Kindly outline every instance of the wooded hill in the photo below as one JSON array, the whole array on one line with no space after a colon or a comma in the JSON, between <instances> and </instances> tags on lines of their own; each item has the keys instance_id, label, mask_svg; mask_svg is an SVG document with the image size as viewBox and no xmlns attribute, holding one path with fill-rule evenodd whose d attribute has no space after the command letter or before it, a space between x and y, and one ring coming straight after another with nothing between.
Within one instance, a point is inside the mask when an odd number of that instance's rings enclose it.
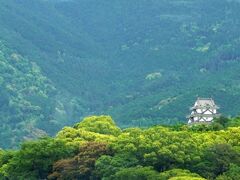
<instances>
[{"instance_id":1,"label":"wooded hill","mask_svg":"<svg viewBox=\"0 0 240 180\"><path fill-rule=\"evenodd\" d=\"M93 179L156 180L201 180L206 179L229 180L238 180L240 172L240 118L229 119L221 117L213 123L209 125L201 125L189 126L185 125L171 126L154 126L146 129L136 128L121 129L115 125L110 116L91 116L76 124L72 127L65 127L57 134L55 138L43 138L36 141L31 141L23 143L20 149L15 151L10 150L0 151L0 179L67 179Z\"/></svg>"}]
</instances>

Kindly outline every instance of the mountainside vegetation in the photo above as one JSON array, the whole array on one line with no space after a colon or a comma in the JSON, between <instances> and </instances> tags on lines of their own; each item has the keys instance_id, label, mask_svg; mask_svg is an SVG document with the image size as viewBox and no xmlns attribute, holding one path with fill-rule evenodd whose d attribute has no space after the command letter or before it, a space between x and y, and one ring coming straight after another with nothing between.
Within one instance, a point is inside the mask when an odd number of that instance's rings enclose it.
<instances>
[{"instance_id":1,"label":"mountainside vegetation","mask_svg":"<svg viewBox=\"0 0 240 180\"><path fill-rule=\"evenodd\" d=\"M18 148L19 142L46 135L55 135L63 126L75 124L83 117L95 114L111 114L120 128L133 127L149 127L157 124L168 125L186 122L185 116L189 113L189 108L197 97L213 97L221 109L221 113L227 116L237 116L240 111L240 77L239 73L240 65L240 10L240 2L236 0L213 0L209 1L201 0L114 0L108 1L84 0L0 0L0 112L0 148Z\"/></svg>"},{"instance_id":2,"label":"mountainside vegetation","mask_svg":"<svg viewBox=\"0 0 240 180\"><path fill-rule=\"evenodd\" d=\"M61 179L92 179L157 180L202 180L206 179L227 180L238 180L240 169L240 118L234 118L230 119L221 117L208 125L204 124L189 126L185 125L171 126L155 126L148 128L133 128L121 129L117 127L110 116L91 116L76 124L72 127L65 127L53 138L45 137L35 141L29 141L22 144L20 150L0 150L0 178L3 179Z\"/></svg>"},{"instance_id":3,"label":"mountainside vegetation","mask_svg":"<svg viewBox=\"0 0 240 180\"><path fill-rule=\"evenodd\" d=\"M56 90L50 81L46 77L42 75L39 67L33 62L31 62L20 55L10 50L4 46L2 42L0 42L0 94L1 98L0 103L0 117L1 121L0 132L0 144L2 148L13 147L18 143L24 139L35 138L46 134L47 133L40 129L44 129L50 133L52 130L49 126L55 119L51 119L54 112L55 105L54 96ZM58 122L55 120L55 124L50 127L57 129Z\"/></svg>"}]
</instances>

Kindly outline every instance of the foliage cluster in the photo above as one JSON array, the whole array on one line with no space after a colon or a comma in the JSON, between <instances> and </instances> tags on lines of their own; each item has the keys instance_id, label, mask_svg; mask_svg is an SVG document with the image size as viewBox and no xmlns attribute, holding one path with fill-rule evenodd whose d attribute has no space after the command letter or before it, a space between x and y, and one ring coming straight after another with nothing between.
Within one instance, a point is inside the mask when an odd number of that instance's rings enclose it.
<instances>
[{"instance_id":1,"label":"foliage cluster","mask_svg":"<svg viewBox=\"0 0 240 180\"><path fill-rule=\"evenodd\" d=\"M238 179L240 171L240 132L239 123L231 127L225 126L225 128L220 130L214 130L207 127L196 130L189 126L173 127L169 127L155 126L147 129L131 128L120 130L115 124L109 116L92 116L85 119L71 128L65 128L61 130L55 138L45 138L33 141L23 143L20 149L16 151L0 151L0 177L12 179L42 179L46 178L51 179L107 179L151 180L155 179L164 180L193 180L214 179L221 180L225 179L234 180ZM233 119L225 119L225 124L232 121L239 122L239 118ZM104 127L108 127L108 131L103 127L104 131L99 132L99 126ZM220 123L224 120L218 120Z\"/></svg>"}]
</instances>

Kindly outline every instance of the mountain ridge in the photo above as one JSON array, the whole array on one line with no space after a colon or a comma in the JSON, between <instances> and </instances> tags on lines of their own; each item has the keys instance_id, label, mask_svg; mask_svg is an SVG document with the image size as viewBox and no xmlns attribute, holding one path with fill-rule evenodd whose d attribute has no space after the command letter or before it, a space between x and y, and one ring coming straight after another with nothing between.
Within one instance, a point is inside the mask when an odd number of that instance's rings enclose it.
<instances>
[{"instance_id":1,"label":"mountain ridge","mask_svg":"<svg viewBox=\"0 0 240 180\"><path fill-rule=\"evenodd\" d=\"M239 2L225 0L221 1L215 0L208 2L203 0L189 1L156 1L152 0L118 1L74 0L70 1L11 0L7 1L2 0L0 8L0 38L8 49L18 54L39 66L41 70L41 74L47 78L56 89L56 93L52 97L50 105L53 110L44 116L47 120L54 119L52 125L46 126L42 125L41 129L52 135L60 128L65 125L71 125L83 117L94 114L111 114L120 127L139 126L145 127L156 124L173 124L186 121L185 116L189 113L188 109L198 96L207 97L213 97L220 108L221 113L227 116L237 116L240 111L238 104L240 100L240 79L238 73L240 65L239 12Z\"/></svg>"}]
</instances>

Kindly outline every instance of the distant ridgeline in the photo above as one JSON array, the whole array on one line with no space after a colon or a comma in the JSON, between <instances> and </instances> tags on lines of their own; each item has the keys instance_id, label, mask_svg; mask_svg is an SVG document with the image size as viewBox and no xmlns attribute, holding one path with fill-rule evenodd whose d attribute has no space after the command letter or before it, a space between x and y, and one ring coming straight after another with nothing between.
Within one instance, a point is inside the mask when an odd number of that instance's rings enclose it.
<instances>
[{"instance_id":1,"label":"distant ridgeline","mask_svg":"<svg viewBox=\"0 0 240 180\"><path fill-rule=\"evenodd\" d=\"M228 119L222 117L209 124L196 124L193 126L184 125L172 126L155 126L148 128L128 128L123 130L116 126L110 116L92 116L84 119L72 127L65 127L57 134L55 138L42 138L38 140L26 142L22 144L20 149L16 151L6 150L0 150L0 179L47 179L51 180L62 179L81 179L88 180L92 179L119 180L138 180L142 179L151 180L203 180L207 179L226 180L240 180L240 118Z\"/></svg>"}]
</instances>

